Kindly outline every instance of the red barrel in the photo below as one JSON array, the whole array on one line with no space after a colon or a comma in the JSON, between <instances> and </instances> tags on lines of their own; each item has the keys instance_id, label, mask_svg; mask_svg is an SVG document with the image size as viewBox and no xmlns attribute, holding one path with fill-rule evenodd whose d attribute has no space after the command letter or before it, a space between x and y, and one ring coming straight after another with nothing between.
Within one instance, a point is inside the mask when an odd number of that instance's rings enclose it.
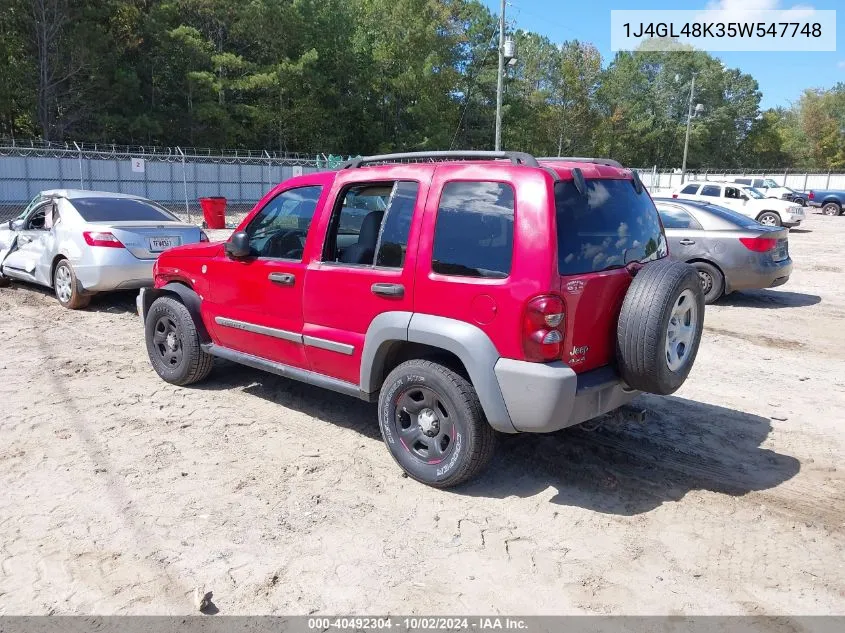
<instances>
[{"instance_id":1,"label":"red barrel","mask_svg":"<svg viewBox=\"0 0 845 633\"><path fill-rule=\"evenodd\" d=\"M226 197L205 197L199 199L207 228L212 229L225 229L225 213L227 201Z\"/></svg>"}]
</instances>

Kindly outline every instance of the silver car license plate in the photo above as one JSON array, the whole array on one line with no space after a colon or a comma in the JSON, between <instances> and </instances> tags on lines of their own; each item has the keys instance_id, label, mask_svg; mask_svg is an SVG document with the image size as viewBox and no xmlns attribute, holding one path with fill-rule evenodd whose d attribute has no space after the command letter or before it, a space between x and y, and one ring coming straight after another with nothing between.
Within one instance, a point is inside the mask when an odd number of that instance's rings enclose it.
<instances>
[{"instance_id":1,"label":"silver car license plate","mask_svg":"<svg viewBox=\"0 0 845 633\"><path fill-rule=\"evenodd\" d=\"M160 252L172 247L179 246L180 242L179 237L173 236L164 236L162 237L155 237L149 238L150 250L152 252Z\"/></svg>"}]
</instances>

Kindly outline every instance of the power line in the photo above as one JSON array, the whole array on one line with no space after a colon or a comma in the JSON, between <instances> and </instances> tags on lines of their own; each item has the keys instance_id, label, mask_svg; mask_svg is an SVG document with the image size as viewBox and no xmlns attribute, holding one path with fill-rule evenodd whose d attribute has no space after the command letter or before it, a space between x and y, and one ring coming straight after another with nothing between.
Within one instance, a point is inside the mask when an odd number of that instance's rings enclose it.
<instances>
[{"instance_id":1,"label":"power line","mask_svg":"<svg viewBox=\"0 0 845 633\"><path fill-rule=\"evenodd\" d=\"M492 50L491 47L498 31L498 23L494 28L488 42L486 53L475 76L471 78L465 96L466 101L449 149L453 148L470 104L470 98L471 92L485 67L488 59Z\"/></svg>"}]
</instances>

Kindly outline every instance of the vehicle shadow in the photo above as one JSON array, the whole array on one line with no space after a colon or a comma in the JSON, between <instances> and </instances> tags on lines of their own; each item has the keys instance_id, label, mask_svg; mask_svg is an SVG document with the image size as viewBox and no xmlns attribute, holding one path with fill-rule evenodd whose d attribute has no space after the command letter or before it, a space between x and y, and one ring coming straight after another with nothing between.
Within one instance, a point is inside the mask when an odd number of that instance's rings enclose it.
<instances>
[{"instance_id":1,"label":"vehicle shadow","mask_svg":"<svg viewBox=\"0 0 845 633\"><path fill-rule=\"evenodd\" d=\"M735 292L725 296L718 300L715 305L748 308L759 308L772 309L802 307L815 305L821 302L821 297L817 295L786 291L764 289L762 290L750 290Z\"/></svg>"},{"instance_id":2,"label":"vehicle shadow","mask_svg":"<svg viewBox=\"0 0 845 633\"><path fill-rule=\"evenodd\" d=\"M755 415L680 398L642 395L634 403L649 411L646 422L605 422L592 432L581 426L546 435L525 434L507 437L500 443L494 465L476 481L456 490L458 494L499 498L512 496L527 497L542 493L550 486L558 490L550 502L560 505L576 506L603 513L629 516L650 511L666 502L680 500L690 491L705 490L735 496L775 487L796 475L800 469L799 460L760 447L771 430L770 420Z\"/></svg>"},{"instance_id":3,"label":"vehicle shadow","mask_svg":"<svg viewBox=\"0 0 845 633\"><path fill-rule=\"evenodd\" d=\"M550 434L501 435L492 466L476 480L452 490L452 494L497 498L513 496L528 497L542 493L551 486L558 490L551 503L578 506L609 514L631 515L647 512L668 501L677 501L693 490L708 490L734 496L774 487L798 474L801 465L795 458L760 448L772 429L768 418L676 397L642 395L633 404L649 410L646 423L606 422L591 432L580 426ZM209 379L190 388L215 390L236 388L274 403L336 425L352 429L373 440L381 440L374 404L218 359Z\"/></svg>"},{"instance_id":4,"label":"vehicle shadow","mask_svg":"<svg viewBox=\"0 0 845 633\"><path fill-rule=\"evenodd\" d=\"M138 294L138 290L119 291L99 293L92 296L90 304L82 311L118 313L136 313L135 299ZM52 288L33 283L15 280L11 280L10 286L3 290L31 294L35 297L39 295L45 300L54 302L59 305Z\"/></svg>"},{"instance_id":5,"label":"vehicle shadow","mask_svg":"<svg viewBox=\"0 0 845 633\"><path fill-rule=\"evenodd\" d=\"M371 439L382 440L376 417L376 405L325 389L217 358L214 362L214 369L207 379L199 383L186 387L191 389L212 390L240 389L244 392L264 399L279 405L339 426L352 429Z\"/></svg>"},{"instance_id":6,"label":"vehicle shadow","mask_svg":"<svg viewBox=\"0 0 845 633\"><path fill-rule=\"evenodd\" d=\"M814 231L810 229L792 228L790 228L789 231L790 234L794 233L803 234L807 233L811 233Z\"/></svg>"},{"instance_id":7,"label":"vehicle shadow","mask_svg":"<svg viewBox=\"0 0 845 633\"><path fill-rule=\"evenodd\" d=\"M85 310L95 312L124 313L136 313L136 298L139 292L138 290L124 290L119 291L99 293L92 296L91 301Z\"/></svg>"}]
</instances>

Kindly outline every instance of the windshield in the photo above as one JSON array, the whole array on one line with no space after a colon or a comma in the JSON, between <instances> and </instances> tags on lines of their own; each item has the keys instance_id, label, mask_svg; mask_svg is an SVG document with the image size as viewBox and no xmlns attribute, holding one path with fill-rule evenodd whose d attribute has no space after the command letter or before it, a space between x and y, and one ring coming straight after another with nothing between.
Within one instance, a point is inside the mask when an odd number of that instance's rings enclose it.
<instances>
[{"instance_id":1,"label":"windshield","mask_svg":"<svg viewBox=\"0 0 845 633\"><path fill-rule=\"evenodd\" d=\"M126 221L175 222L179 220L163 208L150 201L130 198L90 197L92 198L77 198L70 200L73 206L86 222Z\"/></svg>"},{"instance_id":2,"label":"windshield","mask_svg":"<svg viewBox=\"0 0 845 633\"><path fill-rule=\"evenodd\" d=\"M778 188L781 186L771 179L765 179L763 183L764 186L768 188Z\"/></svg>"},{"instance_id":3,"label":"windshield","mask_svg":"<svg viewBox=\"0 0 845 633\"><path fill-rule=\"evenodd\" d=\"M558 252L558 267L561 275L581 274L622 267L633 261L650 261L667 255L666 242L655 206L647 193L637 194L630 180L586 179L587 190L584 195L580 194L572 181L559 182L555 186Z\"/></svg>"},{"instance_id":4,"label":"windshield","mask_svg":"<svg viewBox=\"0 0 845 633\"><path fill-rule=\"evenodd\" d=\"M766 197L756 189L752 187L745 187L744 192L751 198L759 199L763 199Z\"/></svg>"}]
</instances>

